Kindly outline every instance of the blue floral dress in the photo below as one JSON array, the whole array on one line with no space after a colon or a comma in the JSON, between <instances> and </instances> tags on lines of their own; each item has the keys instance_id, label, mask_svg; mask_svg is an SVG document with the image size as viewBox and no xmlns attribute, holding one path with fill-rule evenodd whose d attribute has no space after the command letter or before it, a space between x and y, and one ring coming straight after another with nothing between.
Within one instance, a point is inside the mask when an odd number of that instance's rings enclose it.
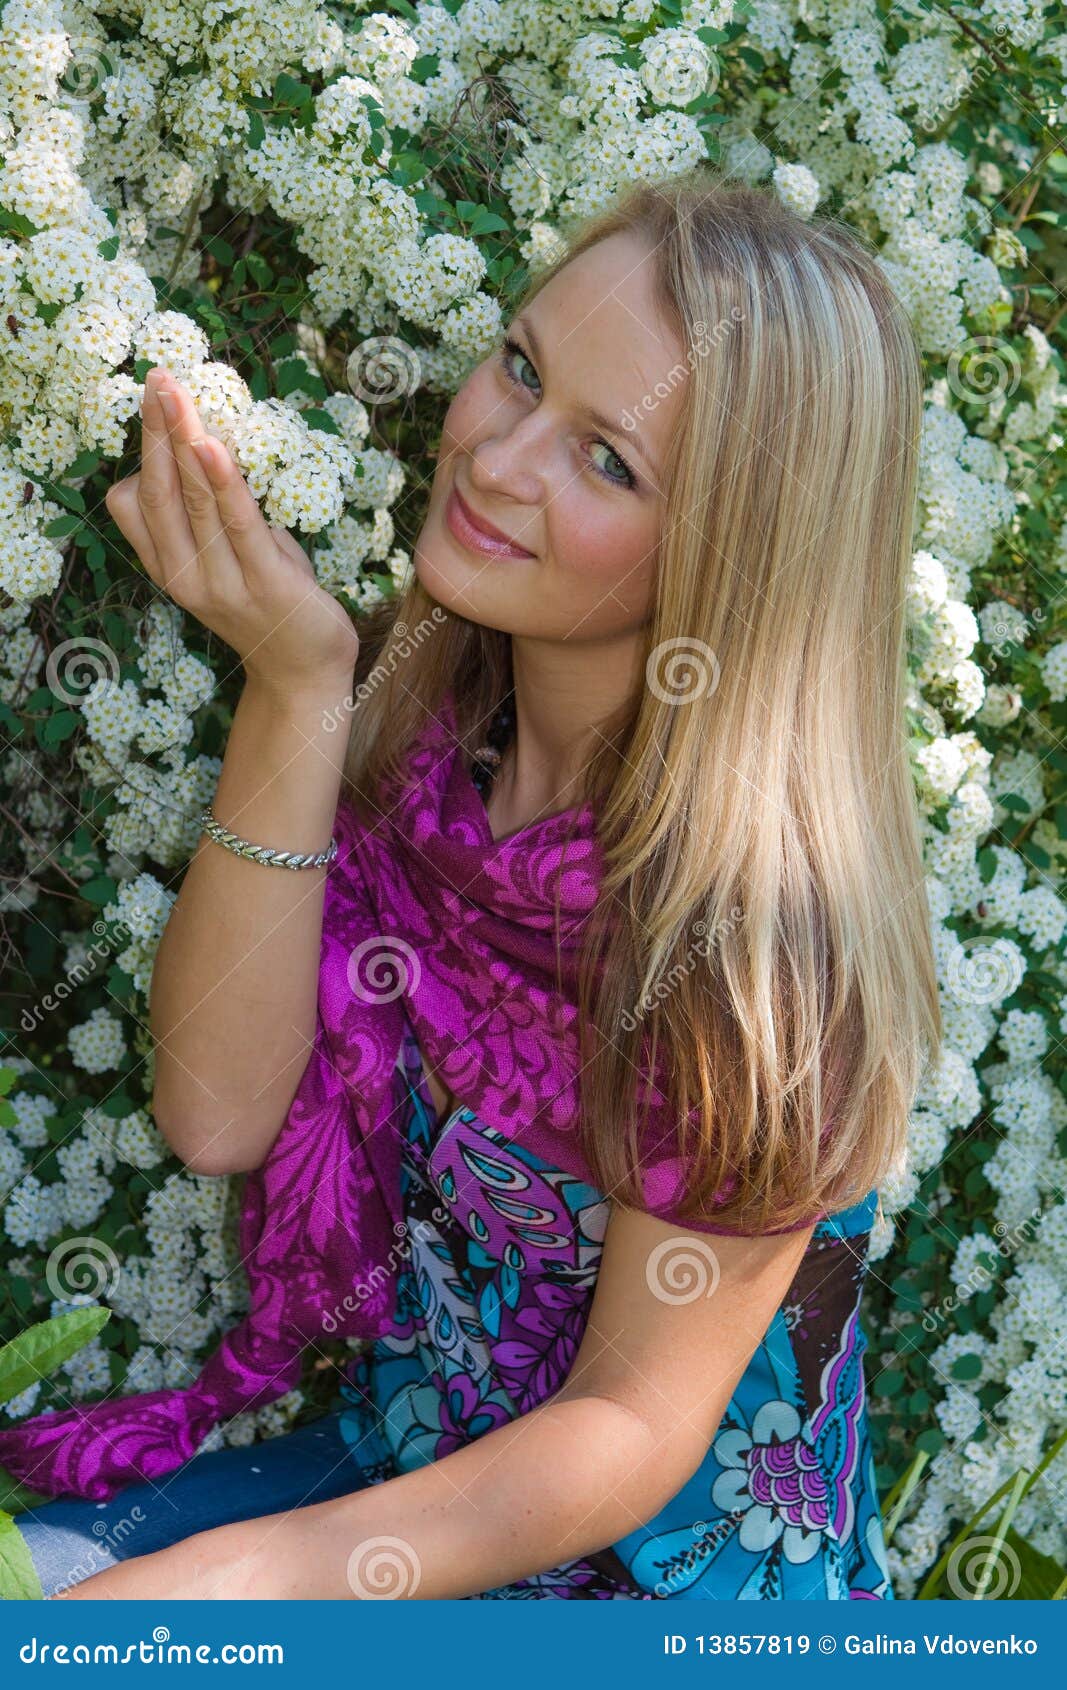
<instances>
[{"instance_id":1,"label":"blue floral dress","mask_svg":"<svg viewBox=\"0 0 1067 1690\"><path fill-rule=\"evenodd\" d=\"M376 1483L436 1459L534 1407L562 1385L574 1360L592 1300L610 1203L598 1190L547 1164L461 1106L439 1122L413 1031L406 1024L394 1079L405 1135L401 1178L406 1232L398 1242L398 1298L393 1330L353 1359L341 1388L340 1427L365 1483ZM698 1471L652 1520L600 1552L482 1594L482 1598L886 1599L891 1597L867 1426L858 1306L875 1203L874 1193L863 1203L818 1223L789 1291L757 1348Z\"/></svg>"}]
</instances>

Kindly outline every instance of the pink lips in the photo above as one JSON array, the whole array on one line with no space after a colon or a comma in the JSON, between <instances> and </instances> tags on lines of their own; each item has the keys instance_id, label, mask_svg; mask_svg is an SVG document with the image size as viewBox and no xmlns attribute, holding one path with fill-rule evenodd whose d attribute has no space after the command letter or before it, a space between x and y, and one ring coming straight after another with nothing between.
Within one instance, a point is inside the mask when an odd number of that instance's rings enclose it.
<instances>
[{"instance_id":1,"label":"pink lips","mask_svg":"<svg viewBox=\"0 0 1067 1690\"><path fill-rule=\"evenodd\" d=\"M523 558L533 557L533 553L481 525L462 498L457 487L453 484L446 504L445 520L453 535L468 547L487 555Z\"/></svg>"}]
</instances>

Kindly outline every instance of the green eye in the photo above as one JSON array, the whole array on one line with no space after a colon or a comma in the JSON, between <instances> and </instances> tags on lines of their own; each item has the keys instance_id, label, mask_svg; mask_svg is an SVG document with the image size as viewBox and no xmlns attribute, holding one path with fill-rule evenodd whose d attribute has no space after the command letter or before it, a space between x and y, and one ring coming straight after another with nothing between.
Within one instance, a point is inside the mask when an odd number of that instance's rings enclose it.
<instances>
[{"instance_id":1,"label":"green eye","mask_svg":"<svg viewBox=\"0 0 1067 1690\"><path fill-rule=\"evenodd\" d=\"M616 451L602 441L596 441L595 445L603 448L621 469L622 473L621 479L609 474L605 471L601 471L606 479L617 481L619 485L625 485L632 484L632 478L627 466Z\"/></svg>"},{"instance_id":2,"label":"green eye","mask_svg":"<svg viewBox=\"0 0 1067 1690\"><path fill-rule=\"evenodd\" d=\"M514 380L510 361L513 357L517 357L525 362L532 371L533 365L514 341L506 340L503 347L502 360L506 373Z\"/></svg>"},{"instance_id":3,"label":"green eye","mask_svg":"<svg viewBox=\"0 0 1067 1690\"><path fill-rule=\"evenodd\" d=\"M632 488L636 486L636 477L624 460L606 441L597 438L594 443L608 453L623 472L620 477L604 469L593 460L589 460L591 469L612 487ZM513 385L522 386L526 392L533 391L513 370L512 360L517 357L533 371L532 362L512 336L505 336L502 343L499 363L506 377Z\"/></svg>"}]
</instances>

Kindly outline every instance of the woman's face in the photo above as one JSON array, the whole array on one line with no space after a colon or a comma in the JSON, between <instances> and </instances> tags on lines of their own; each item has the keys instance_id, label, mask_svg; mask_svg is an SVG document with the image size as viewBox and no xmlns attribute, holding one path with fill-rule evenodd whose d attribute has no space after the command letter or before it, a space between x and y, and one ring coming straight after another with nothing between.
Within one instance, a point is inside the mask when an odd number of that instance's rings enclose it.
<instances>
[{"instance_id":1,"label":"woman's face","mask_svg":"<svg viewBox=\"0 0 1067 1690\"><path fill-rule=\"evenodd\" d=\"M471 620L521 637L596 640L638 630L647 619L666 503L661 492L671 442L682 406L688 365L676 328L661 317L652 300L652 253L633 235L614 235L570 262L506 328L517 345L495 352L472 372L447 409L427 514L414 549L414 567L420 581L437 602ZM451 526L455 489L476 517L527 550L527 556L487 555ZM598 411L612 426L589 416Z\"/></svg>"}]
</instances>

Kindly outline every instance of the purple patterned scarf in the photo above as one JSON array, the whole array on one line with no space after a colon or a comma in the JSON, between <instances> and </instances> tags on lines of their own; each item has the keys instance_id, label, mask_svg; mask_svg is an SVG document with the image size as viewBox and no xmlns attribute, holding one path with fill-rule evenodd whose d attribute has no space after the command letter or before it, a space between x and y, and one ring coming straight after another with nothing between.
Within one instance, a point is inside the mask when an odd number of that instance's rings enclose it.
<instances>
[{"instance_id":1,"label":"purple patterned scarf","mask_svg":"<svg viewBox=\"0 0 1067 1690\"><path fill-rule=\"evenodd\" d=\"M189 1459L220 1420L264 1406L300 1383L304 1348L329 1336L373 1338L388 1330L395 1302L397 1244L406 1232L398 1193L402 1127L392 1082L406 1011L423 1051L464 1105L541 1157L595 1185L578 1145L576 962L585 917L594 904L602 863L591 804L550 816L497 843L456 735L452 694L413 745L404 780L391 785L378 822L362 824L345 800L337 811L338 856L327 871L320 959L318 1012L313 1051L282 1129L263 1166L246 1175L238 1238L249 1285L249 1311L225 1336L193 1384L46 1412L0 1432L0 1464L38 1493L106 1499L134 1479L157 1479ZM679 1163L650 1151L644 1179L648 1208L668 1218L683 1194ZM673 1141L656 1087L650 1113L653 1143ZM553 932L558 891L564 992L557 991Z\"/></svg>"}]
</instances>

